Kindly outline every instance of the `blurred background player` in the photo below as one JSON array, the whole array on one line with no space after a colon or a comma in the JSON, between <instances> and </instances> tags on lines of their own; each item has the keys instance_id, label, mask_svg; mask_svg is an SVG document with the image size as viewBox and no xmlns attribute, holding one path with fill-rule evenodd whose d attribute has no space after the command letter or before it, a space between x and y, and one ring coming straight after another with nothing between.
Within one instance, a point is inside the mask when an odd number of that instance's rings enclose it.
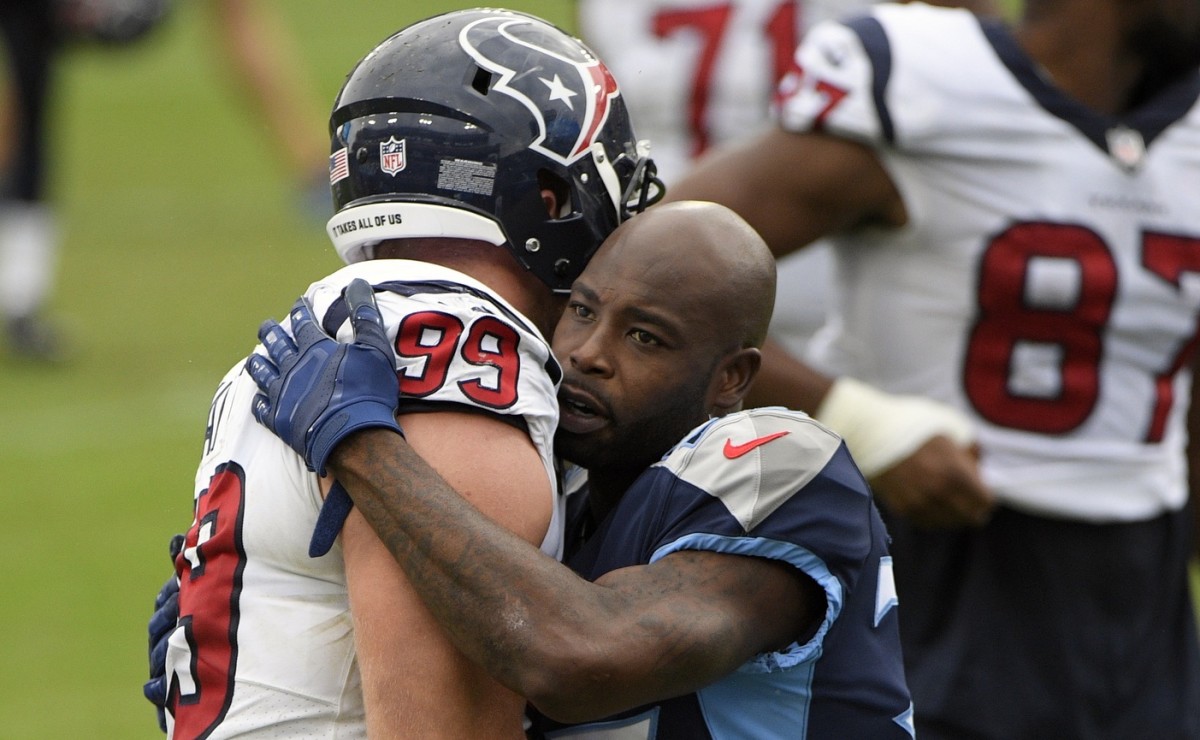
<instances>
[{"instance_id":1,"label":"blurred background player","mask_svg":"<svg viewBox=\"0 0 1200 740\"><path fill-rule=\"evenodd\" d=\"M201 0L200 4L208 31L213 37L211 61L221 68L222 74L260 124L262 140L270 147L281 168L302 195L304 211L324 221L331 213L325 168L327 142L320 124L328 113L291 32L286 23L277 0ZM170 17L178 0L56 0L62 33L70 40L121 46L137 41Z\"/></svg>"},{"instance_id":2,"label":"blurred background player","mask_svg":"<svg viewBox=\"0 0 1200 740\"><path fill-rule=\"evenodd\" d=\"M843 434L864 469L884 452L899 461L876 474L876 493L890 511L898 591L906 606L900 630L922 738L1107 737L1200 737L1200 655L1185 569L1190 551L1185 428L1200 305L1200 192L1188 185L1200 177L1200 3L1155 0L1030 0L1013 30L960 11L916 5L879 6L868 19L819 26L806 37L784 82L776 126L708 157L671 189L671 198L714 199L738 210L780 254L834 232L839 284L833 337L818 360L837 382L783 356L765 354L760 384L779 403L813 412ZM981 488L970 453L938 435L913 451L910 436L890 426L895 398L864 384L949 405L968 417L978 445Z\"/></svg>"},{"instance_id":3,"label":"blurred background player","mask_svg":"<svg viewBox=\"0 0 1200 740\"><path fill-rule=\"evenodd\" d=\"M46 114L59 38L56 17L56 3L51 0L25 0L0 3L0 51L4 55L0 70L6 136L0 144L4 156L0 156L0 304L8 352L12 356L40 361L60 360L63 350L59 333L46 314L55 278L59 241L52 208L47 198L47 149Z\"/></svg>"},{"instance_id":4,"label":"blurred background player","mask_svg":"<svg viewBox=\"0 0 1200 740\"><path fill-rule=\"evenodd\" d=\"M562 373L543 337L561 313L561 297L604 238L627 216L626 199L645 206L651 182L615 82L591 52L566 33L534 17L494 9L448 13L408 27L378 45L352 70L333 105L329 175L337 211L326 230L348 267L310 286L305 298L323 329L335 333L348 317L343 290L355 277L367 279L377 292L405 401L403 419L407 438L484 513L552 557L561 554L562 531L551 445L558 412L554 389ZM264 729L287 735L334 734L413 737L522 737L523 701L457 652L419 601L391 556L339 489L319 480L324 458L316 454L313 467L253 420L256 386L241 362L224 377L214 397L195 488L195 517L178 558L180 616L165 651L167 726L177 736L224 736ZM391 407L379 416L352 419L344 430L394 423Z\"/></svg>"},{"instance_id":5,"label":"blurred background player","mask_svg":"<svg viewBox=\"0 0 1200 740\"><path fill-rule=\"evenodd\" d=\"M4 100L7 131L4 156L0 158L0 310L3 314L8 350L12 356L39 361L63 360L65 348L61 331L46 314L56 279L60 234L48 190L50 130L47 124L57 58L67 43L86 41L123 45L139 39L165 19L168 0L142 0L120 3L97 0L23 0L0 4L0 40L5 56Z\"/></svg>"},{"instance_id":6,"label":"blurred background player","mask_svg":"<svg viewBox=\"0 0 1200 740\"><path fill-rule=\"evenodd\" d=\"M822 21L854 15L873 5L873 0L577 0L579 33L608 63L619 80L641 134L650 141L660 177L668 186L685 173L692 159L718 144L749 136L769 125L771 101L776 85L790 67L793 53L805 30ZM819 244L779 259L779 285L770 336L795 356L803 356L812 336L823 323L831 299L830 258L825 245ZM941 0L933 4L964 6L988 15L996 11L992 0Z\"/></svg>"},{"instance_id":7,"label":"blurred background player","mask_svg":"<svg viewBox=\"0 0 1200 740\"><path fill-rule=\"evenodd\" d=\"M6 133L0 154L0 306L8 352L15 357L40 361L59 361L66 357L66 343L61 330L47 314L56 279L61 236L48 186L52 132L47 115L51 105L56 59L74 44L95 44L116 49L138 42L171 17L172 0L22 0L0 3L0 44L5 58L0 66L0 98L4 100L3 125ZM332 213L324 176L327 145L317 122L324 118L324 107L316 101L313 85L304 72L303 60L272 4L255 0L211 0L207 3L219 51L213 61L227 66L226 76L261 120L265 139L274 149L285 173L297 186L303 212L325 218Z\"/></svg>"},{"instance_id":8,"label":"blurred background player","mask_svg":"<svg viewBox=\"0 0 1200 740\"><path fill-rule=\"evenodd\" d=\"M305 64L305 60L278 9L272 2L261 0L208 0L209 20L221 53L214 60L223 67L229 84L238 90L249 111L261 124L260 136L272 148L284 174L293 184L306 214L323 223L332 213L326 171L327 141L319 122L325 119L328 110L316 93L317 87Z\"/></svg>"}]
</instances>

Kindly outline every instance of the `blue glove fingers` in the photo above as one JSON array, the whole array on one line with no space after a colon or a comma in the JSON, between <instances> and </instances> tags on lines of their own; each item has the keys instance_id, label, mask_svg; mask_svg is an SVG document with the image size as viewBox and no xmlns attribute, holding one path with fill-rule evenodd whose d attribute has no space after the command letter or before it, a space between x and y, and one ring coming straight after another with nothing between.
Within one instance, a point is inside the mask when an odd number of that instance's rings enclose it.
<instances>
[{"instance_id":1,"label":"blue glove fingers","mask_svg":"<svg viewBox=\"0 0 1200 740\"><path fill-rule=\"evenodd\" d=\"M376 349L392 362L391 347L387 337L381 313L376 302L373 288L364 280L356 278L348 285L345 294L350 316L355 342Z\"/></svg>"},{"instance_id":2,"label":"blue glove fingers","mask_svg":"<svg viewBox=\"0 0 1200 740\"><path fill-rule=\"evenodd\" d=\"M169 553L173 566L184 548L186 540L186 534L179 533L172 536L172 537L169 543Z\"/></svg>"},{"instance_id":3,"label":"blue glove fingers","mask_svg":"<svg viewBox=\"0 0 1200 740\"><path fill-rule=\"evenodd\" d=\"M164 605L172 596L177 596L180 589L178 576L172 575L167 580L161 588L159 593L157 594L154 607L156 611L155 618ZM156 630L154 628L154 619L152 617L150 631L153 639ZM172 623L178 615L172 613L171 617Z\"/></svg>"},{"instance_id":4,"label":"blue glove fingers","mask_svg":"<svg viewBox=\"0 0 1200 740\"><path fill-rule=\"evenodd\" d=\"M323 556L330 550L334 543L353 507L353 503L349 495L339 482L335 481L327 495L319 514L309 546L309 556L315 558Z\"/></svg>"},{"instance_id":5,"label":"blue glove fingers","mask_svg":"<svg viewBox=\"0 0 1200 740\"><path fill-rule=\"evenodd\" d=\"M149 653L150 679L144 683L143 690L145 698L155 705L158 722L161 732L167 731L165 709L167 698L167 680L165 674L165 665L168 640L177 623L179 611L178 607L179 579L174 575L166 581L156 598L155 611L148 626L150 649ZM169 552L173 564L182 551L185 543L185 534L176 534L170 539Z\"/></svg>"},{"instance_id":6,"label":"blue glove fingers","mask_svg":"<svg viewBox=\"0 0 1200 740\"><path fill-rule=\"evenodd\" d=\"M252 401L252 413L258 422L269 428L274 428L274 418L273 409L269 401L269 393L280 383L280 375L276 367L271 361L256 353L252 353L247 359L244 367L262 392L256 395Z\"/></svg>"},{"instance_id":7,"label":"blue glove fingers","mask_svg":"<svg viewBox=\"0 0 1200 740\"><path fill-rule=\"evenodd\" d=\"M169 639L170 635L174 632L179 615L178 596L177 592L169 597L156 611L151 620L149 628L151 645L149 656L150 664L150 677L155 678L165 674L165 665Z\"/></svg>"},{"instance_id":8,"label":"blue glove fingers","mask_svg":"<svg viewBox=\"0 0 1200 740\"><path fill-rule=\"evenodd\" d=\"M331 339L315 320L306 300L302 297L295 304L290 314L291 326L291 334L295 339L296 344L302 353L312 345ZM280 364L281 369L287 370L286 366Z\"/></svg>"},{"instance_id":9,"label":"blue glove fingers","mask_svg":"<svg viewBox=\"0 0 1200 740\"><path fill-rule=\"evenodd\" d=\"M254 352L247 359L245 367L261 391L269 392L272 386L280 377L277 367L272 361Z\"/></svg>"},{"instance_id":10,"label":"blue glove fingers","mask_svg":"<svg viewBox=\"0 0 1200 740\"><path fill-rule=\"evenodd\" d=\"M270 429L274 430L272 411L268 396L260 393L256 395L252 402L252 411L253 415L258 422Z\"/></svg>"},{"instance_id":11,"label":"blue glove fingers","mask_svg":"<svg viewBox=\"0 0 1200 740\"><path fill-rule=\"evenodd\" d=\"M329 358L339 345L334 341L321 333L322 344L306 347L295 363L267 393L256 396L252 413L307 460L309 468L323 474L323 469L313 467L311 458L307 454L305 437L311 432L310 427L321 417L312 415L312 410L305 402L311 398L330 398L336 379L328 365Z\"/></svg>"},{"instance_id":12,"label":"blue glove fingers","mask_svg":"<svg viewBox=\"0 0 1200 740\"><path fill-rule=\"evenodd\" d=\"M298 349L296 343L284 328L274 320L268 319L261 324L258 333L258 338L267 351L273 363L278 367L285 368L290 367L298 353Z\"/></svg>"},{"instance_id":13,"label":"blue glove fingers","mask_svg":"<svg viewBox=\"0 0 1200 740\"><path fill-rule=\"evenodd\" d=\"M159 677L148 681L144 684L143 691L145 698L156 706L159 726L161 731L165 733L167 729L165 716L166 694L166 682L165 678Z\"/></svg>"}]
</instances>

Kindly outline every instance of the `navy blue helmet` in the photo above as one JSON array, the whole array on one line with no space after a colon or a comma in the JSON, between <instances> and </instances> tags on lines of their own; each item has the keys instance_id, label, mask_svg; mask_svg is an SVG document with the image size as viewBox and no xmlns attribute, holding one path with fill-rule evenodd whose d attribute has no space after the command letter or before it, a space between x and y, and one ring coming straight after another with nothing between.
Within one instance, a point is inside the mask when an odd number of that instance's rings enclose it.
<instances>
[{"instance_id":1,"label":"navy blue helmet","mask_svg":"<svg viewBox=\"0 0 1200 740\"><path fill-rule=\"evenodd\" d=\"M624 220L663 194L644 142L636 141L619 87L604 64L576 37L536 17L504 10L474 9L442 14L411 25L383 41L352 69L336 100L330 123L332 142L330 172L335 212L327 227L339 255L348 263L370 258L372 246L386 239L439 236L478 239L507 247L524 266L556 292L566 292L605 238ZM561 208L550 215L542 198L543 188L555 191Z\"/></svg>"}]
</instances>

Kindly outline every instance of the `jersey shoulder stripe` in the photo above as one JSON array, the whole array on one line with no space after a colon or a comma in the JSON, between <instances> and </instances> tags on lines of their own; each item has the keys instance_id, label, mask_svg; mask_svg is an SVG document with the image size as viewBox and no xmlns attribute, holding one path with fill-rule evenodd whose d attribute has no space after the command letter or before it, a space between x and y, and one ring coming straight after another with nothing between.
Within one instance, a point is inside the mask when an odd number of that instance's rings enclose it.
<instances>
[{"instance_id":1,"label":"jersey shoulder stripe","mask_svg":"<svg viewBox=\"0 0 1200 740\"><path fill-rule=\"evenodd\" d=\"M805 414L780 408L766 408L741 412L710 421L673 449L656 465L670 471L675 477L720 500L747 532L753 530L791 497L824 471L842 443L840 437Z\"/></svg>"},{"instance_id":2,"label":"jersey shoulder stripe","mask_svg":"<svg viewBox=\"0 0 1200 740\"><path fill-rule=\"evenodd\" d=\"M886 98L886 92L892 69L891 49L887 35L878 19L868 15L851 19L845 22L846 26L857 35L870 62L873 73L871 84L872 97L879 120L882 138L889 143L893 143L895 139L895 128Z\"/></svg>"}]
</instances>

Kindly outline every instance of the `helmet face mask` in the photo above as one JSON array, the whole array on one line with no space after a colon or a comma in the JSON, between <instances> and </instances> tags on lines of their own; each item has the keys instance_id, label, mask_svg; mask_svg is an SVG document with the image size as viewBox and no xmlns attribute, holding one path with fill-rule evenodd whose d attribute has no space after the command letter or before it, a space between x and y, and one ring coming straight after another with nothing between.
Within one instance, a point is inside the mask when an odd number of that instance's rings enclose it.
<instances>
[{"instance_id":1,"label":"helmet face mask","mask_svg":"<svg viewBox=\"0 0 1200 740\"><path fill-rule=\"evenodd\" d=\"M331 184L336 212L327 228L340 255L348 262L369 258L372 245L386 239L439 236L478 239L508 248L519 262L553 290L566 293L599 245L631 212L627 199L649 205L662 190L642 145L636 141L617 85L602 63L576 38L536 17L508 11L480 9L446 13L410 26L381 43L354 68L338 96L331 119ZM541 194L547 187L561 198L559 213L548 213Z\"/></svg>"}]
</instances>

